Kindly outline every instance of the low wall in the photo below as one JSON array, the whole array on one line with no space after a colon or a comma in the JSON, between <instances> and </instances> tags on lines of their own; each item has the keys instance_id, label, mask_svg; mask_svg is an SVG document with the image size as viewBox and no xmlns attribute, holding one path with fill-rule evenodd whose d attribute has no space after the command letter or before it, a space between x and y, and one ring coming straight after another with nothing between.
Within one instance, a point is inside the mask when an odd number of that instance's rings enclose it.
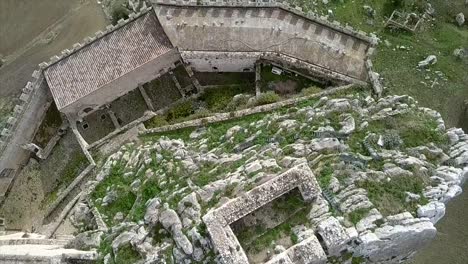
<instances>
[{"instance_id":1,"label":"low wall","mask_svg":"<svg viewBox=\"0 0 468 264\"><path fill-rule=\"evenodd\" d=\"M246 116L258 113L267 112L275 110L283 107L288 106L294 105L300 102L314 98L317 98L333 94L337 92L343 91L350 90L357 86L353 84L342 86L341 87L331 88L316 94L311 95L297 98L289 99L275 103L270 104L232 112L224 113L219 113L212 116L207 117L183 122L176 124L159 127L155 128L147 129L140 131L140 135L148 135L171 131L177 130L185 128L194 127L204 126L208 124L221 122Z\"/></svg>"}]
</instances>

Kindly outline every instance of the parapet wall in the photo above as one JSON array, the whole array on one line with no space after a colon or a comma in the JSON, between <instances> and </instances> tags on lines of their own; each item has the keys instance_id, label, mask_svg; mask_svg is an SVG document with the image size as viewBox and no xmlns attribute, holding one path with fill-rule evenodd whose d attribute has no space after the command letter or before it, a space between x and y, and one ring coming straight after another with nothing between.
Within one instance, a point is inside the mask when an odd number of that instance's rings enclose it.
<instances>
[{"instance_id":1,"label":"parapet wall","mask_svg":"<svg viewBox=\"0 0 468 264\"><path fill-rule=\"evenodd\" d=\"M166 33L173 44L183 51L240 52L268 52L281 54L298 60L303 61L357 80L367 81L367 70L365 66L365 60L373 50L374 41L363 32L356 31L350 27L344 27L338 22L330 22L313 14L306 15L300 10L277 1L244 1L233 3L225 1L202 1L200 6L194 1L158 1L154 8L156 13Z\"/></svg>"}]
</instances>

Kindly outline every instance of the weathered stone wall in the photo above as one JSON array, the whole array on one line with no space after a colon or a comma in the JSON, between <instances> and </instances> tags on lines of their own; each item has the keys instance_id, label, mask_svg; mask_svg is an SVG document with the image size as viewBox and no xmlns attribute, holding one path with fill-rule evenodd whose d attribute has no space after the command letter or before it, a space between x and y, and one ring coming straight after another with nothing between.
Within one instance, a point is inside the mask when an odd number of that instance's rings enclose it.
<instances>
[{"instance_id":1,"label":"weathered stone wall","mask_svg":"<svg viewBox=\"0 0 468 264\"><path fill-rule=\"evenodd\" d=\"M9 118L7 122L7 126L0 132L0 158L8 143L12 136L16 134L16 130L21 122L21 118L28 113L31 101L35 100L39 97L45 97L48 93L48 88L41 70L35 70L32 75L32 80L25 85L19 98L19 103L15 106L12 114ZM42 94L43 96L38 95Z\"/></svg>"},{"instance_id":2,"label":"weathered stone wall","mask_svg":"<svg viewBox=\"0 0 468 264\"><path fill-rule=\"evenodd\" d=\"M253 189L242 196L230 201L218 208L207 213L203 218L216 250L222 258L222 263L243 264L249 264L248 260L240 244L229 225L295 188L299 188L304 200L311 203L315 198L321 194L321 190L317 182L313 173L307 165L301 165L291 169L269 181ZM325 253L316 239L315 241L317 246L313 248L319 251L320 258L325 258Z\"/></svg>"},{"instance_id":3,"label":"weathered stone wall","mask_svg":"<svg viewBox=\"0 0 468 264\"><path fill-rule=\"evenodd\" d=\"M181 51L218 51L241 52L272 52L284 54L357 79L367 80L367 72L364 62L369 48L372 44L372 40L363 33L359 33L350 28L341 27L337 22L331 23L323 19L305 16L300 10L296 10L277 2L252 1L238 4L232 4L228 2L208 2L203 6L198 6L192 1L185 5L174 2L162 1L155 5L157 15L167 34L175 46L179 47Z\"/></svg>"},{"instance_id":4,"label":"weathered stone wall","mask_svg":"<svg viewBox=\"0 0 468 264\"><path fill-rule=\"evenodd\" d=\"M181 55L184 61L190 65L195 71L204 72L238 72L253 71L255 67L255 62L262 61L277 65L283 68L293 70L314 78L320 81L330 81L337 84L356 83L365 84L365 81L347 76L338 72L324 68L314 64L292 57L283 54L271 52L240 52L196 51L181 51Z\"/></svg>"}]
</instances>

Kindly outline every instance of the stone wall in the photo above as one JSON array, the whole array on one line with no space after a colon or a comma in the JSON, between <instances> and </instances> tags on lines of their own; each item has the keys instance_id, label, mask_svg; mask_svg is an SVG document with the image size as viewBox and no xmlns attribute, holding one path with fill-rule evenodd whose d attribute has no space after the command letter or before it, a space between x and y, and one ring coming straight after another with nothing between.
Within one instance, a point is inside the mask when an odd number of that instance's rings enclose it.
<instances>
[{"instance_id":1,"label":"stone wall","mask_svg":"<svg viewBox=\"0 0 468 264\"><path fill-rule=\"evenodd\" d=\"M287 106L294 105L300 102L314 98L318 98L329 95L339 92L355 88L354 84L328 89L322 92L313 95L296 98L289 99L275 103L270 104L232 112L226 113L220 113L213 116L208 117L184 122L176 124L153 128L151 129L145 129L139 132L142 135L147 135L171 131L191 127L205 126L207 124L221 122L238 118L258 113L267 112L271 111Z\"/></svg>"},{"instance_id":2,"label":"stone wall","mask_svg":"<svg viewBox=\"0 0 468 264\"><path fill-rule=\"evenodd\" d=\"M155 10L165 31L175 46L179 47L181 51L273 52L283 54L353 78L365 81L368 77L364 62L370 47L374 45L374 41L362 32L358 32L351 28L342 26L337 22L330 22L312 15L305 15L299 10L275 1L243 1L234 3L225 1L202 1L202 5L198 5L193 1L177 1L158 1Z\"/></svg>"},{"instance_id":3,"label":"stone wall","mask_svg":"<svg viewBox=\"0 0 468 264\"><path fill-rule=\"evenodd\" d=\"M300 165L297 167L293 168L265 183L251 190L244 195L230 201L215 209L208 212L203 218L211 237L215 249L221 257L223 263L248 264L249 262L245 253L230 226L234 222L290 191L298 187L305 202L312 202L315 198L321 194L321 190L317 182L313 173L307 165ZM314 247L319 251L319 255L325 259L325 253L316 239L315 241L318 246Z\"/></svg>"},{"instance_id":4,"label":"stone wall","mask_svg":"<svg viewBox=\"0 0 468 264\"><path fill-rule=\"evenodd\" d=\"M16 130L20 122L22 117L28 112L31 101L35 98L37 98L37 94L40 93L44 94L48 93L48 88L46 83L41 69L40 69L33 72L32 76L32 80L28 82L22 90L22 92L19 98L19 103L14 107L12 115L8 118L7 125L0 133L0 159L2 156L3 152L12 136L16 134Z\"/></svg>"}]
</instances>

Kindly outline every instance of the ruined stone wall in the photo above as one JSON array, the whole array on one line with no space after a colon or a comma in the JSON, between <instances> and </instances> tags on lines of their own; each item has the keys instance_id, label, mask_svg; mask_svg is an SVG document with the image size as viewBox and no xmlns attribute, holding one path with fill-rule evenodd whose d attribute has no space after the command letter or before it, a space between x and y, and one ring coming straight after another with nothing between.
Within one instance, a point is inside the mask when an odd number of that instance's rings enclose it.
<instances>
[{"instance_id":1,"label":"ruined stone wall","mask_svg":"<svg viewBox=\"0 0 468 264\"><path fill-rule=\"evenodd\" d=\"M262 61L277 65L285 69L293 70L309 76L314 76L317 80L330 81L336 84L358 83L362 84L366 84L366 82L319 66L311 63L282 54L271 52L228 52L206 51L181 51L181 55L184 61L190 65L195 71L206 72L237 72L254 71L256 62Z\"/></svg>"},{"instance_id":2,"label":"ruined stone wall","mask_svg":"<svg viewBox=\"0 0 468 264\"><path fill-rule=\"evenodd\" d=\"M364 62L372 42L370 38L361 33L340 26L337 22L331 23L323 19L306 17L298 10L293 11L279 3L273 2L260 2L252 1L238 4L234 4L220 1L198 6L192 1L187 4L182 4L178 2L165 3L159 2L155 6L156 13L172 43L182 51L254 52L265 52L280 53L342 74L352 78L365 81L367 77L367 71ZM237 60L233 61L243 67L247 60L241 63ZM233 62L231 57L228 62Z\"/></svg>"},{"instance_id":3,"label":"ruined stone wall","mask_svg":"<svg viewBox=\"0 0 468 264\"><path fill-rule=\"evenodd\" d=\"M170 68L174 66L174 63L180 60L180 55L176 48L169 52L143 65L136 70L128 73L120 78L113 81L102 87L96 91L82 98L78 101L65 107L60 111L64 112L70 119L77 119L77 115L81 113L82 114L84 109L89 107L96 110L103 105L112 102L117 98L137 88L139 84L142 84L150 81L158 77L161 73L165 72Z\"/></svg>"}]
</instances>

